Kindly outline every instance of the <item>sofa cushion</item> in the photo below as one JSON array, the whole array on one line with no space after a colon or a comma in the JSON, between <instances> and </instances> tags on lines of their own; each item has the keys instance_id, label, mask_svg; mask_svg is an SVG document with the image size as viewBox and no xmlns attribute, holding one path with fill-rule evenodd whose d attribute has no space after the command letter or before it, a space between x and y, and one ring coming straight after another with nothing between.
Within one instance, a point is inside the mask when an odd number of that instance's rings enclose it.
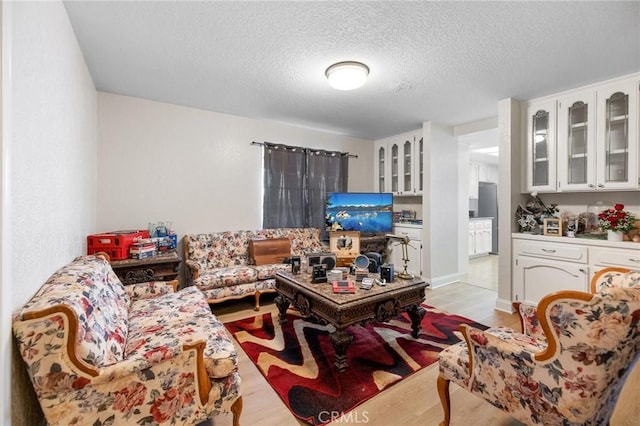
<instances>
[{"instance_id":1,"label":"sofa cushion","mask_svg":"<svg viewBox=\"0 0 640 426\"><path fill-rule=\"evenodd\" d=\"M187 241L188 259L197 262L202 270L207 270L217 268L244 265L248 265L248 241L255 235L253 231L236 231L232 232L222 232L203 234L189 234L185 236Z\"/></svg>"},{"instance_id":2,"label":"sofa cushion","mask_svg":"<svg viewBox=\"0 0 640 426\"><path fill-rule=\"evenodd\" d=\"M250 283L227 287L222 287L202 290L207 300L211 303L228 299L235 299L251 295L273 292L275 287L275 279L260 280Z\"/></svg>"},{"instance_id":3,"label":"sofa cushion","mask_svg":"<svg viewBox=\"0 0 640 426\"><path fill-rule=\"evenodd\" d=\"M54 273L24 307L18 316L23 316L30 312L35 312L61 305L67 306L76 314L78 321L76 349L76 355L89 364L97 367L110 365L122 360L128 325L128 312L130 300L124 288L106 260L92 256L80 256Z\"/></svg>"},{"instance_id":4,"label":"sofa cushion","mask_svg":"<svg viewBox=\"0 0 640 426\"><path fill-rule=\"evenodd\" d=\"M464 340L457 344L447 347L438 354L439 368L440 375L444 378L452 381L462 386L468 387L470 375L469 368L469 353L467 344ZM519 342L523 348L527 348L532 352L538 352L544 350L547 345L546 341L537 340L533 337L518 333L511 329L504 327L496 327L485 330L486 333L496 336L503 340L511 340Z\"/></svg>"},{"instance_id":5,"label":"sofa cushion","mask_svg":"<svg viewBox=\"0 0 640 426\"><path fill-rule=\"evenodd\" d=\"M269 265L257 265L259 266L254 265L250 266L257 272L257 280L264 280L268 279L275 278L276 273L280 271L291 271L291 264L271 264Z\"/></svg>"},{"instance_id":6,"label":"sofa cushion","mask_svg":"<svg viewBox=\"0 0 640 426\"><path fill-rule=\"evenodd\" d=\"M228 376L237 369L237 352L224 327L211 312L202 292L194 287L188 287L175 293L169 293L155 298L139 300L132 304L129 320L129 335L125 349L125 357L132 360L141 359L150 360L168 359L180 352L183 345L202 340L206 342L204 355L206 368L210 377L220 378Z\"/></svg>"},{"instance_id":7,"label":"sofa cushion","mask_svg":"<svg viewBox=\"0 0 640 426\"><path fill-rule=\"evenodd\" d=\"M202 290L239 285L253 282L258 279L258 274L257 270L249 266L239 266L235 267L227 267L217 268L209 271L205 271L194 281L194 285Z\"/></svg>"},{"instance_id":8,"label":"sofa cushion","mask_svg":"<svg viewBox=\"0 0 640 426\"><path fill-rule=\"evenodd\" d=\"M627 288L640 287L640 271L629 271L627 272L611 271L605 273L598 277L595 290L597 292L607 288Z\"/></svg>"},{"instance_id":9,"label":"sofa cushion","mask_svg":"<svg viewBox=\"0 0 640 426\"><path fill-rule=\"evenodd\" d=\"M469 354L466 342L462 341L454 345L447 347L438 354L439 368L440 376L448 380L468 386L469 374Z\"/></svg>"},{"instance_id":10,"label":"sofa cushion","mask_svg":"<svg viewBox=\"0 0 640 426\"><path fill-rule=\"evenodd\" d=\"M274 229L263 229L255 232L257 238L288 238L291 243L291 255L296 256L302 256L308 253L313 253L328 250L320 241L320 230L317 228L276 228Z\"/></svg>"}]
</instances>

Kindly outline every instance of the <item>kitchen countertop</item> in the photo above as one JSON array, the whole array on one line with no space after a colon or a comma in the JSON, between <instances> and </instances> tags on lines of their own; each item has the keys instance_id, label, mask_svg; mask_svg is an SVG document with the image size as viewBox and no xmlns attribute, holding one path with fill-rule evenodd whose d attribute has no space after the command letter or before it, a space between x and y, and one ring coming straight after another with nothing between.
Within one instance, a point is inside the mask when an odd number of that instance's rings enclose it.
<instances>
[{"instance_id":1,"label":"kitchen countertop","mask_svg":"<svg viewBox=\"0 0 640 426\"><path fill-rule=\"evenodd\" d=\"M423 228L423 224L405 223L399 222L393 224L393 227L403 227L410 228L421 229Z\"/></svg>"},{"instance_id":2,"label":"kitchen countertop","mask_svg":"<svg viewBox=\"0 0 640 426\"><path fill-rule=\"evenodd\" d=\"M480 220L493 219L493 217L469 217L470 222L472 220Z\"/></svg>"},{"instance_id":3,"label":"kitchen countertop","mask_svg":"<svg viewBox=\"0 0 640 426\"><path fill-rule=\"evenodd\" d=\"M517 233L512 233L512 238L518 239L538 241L560 243L592 246L609 247L631 249L637 249L640 253L640 243L628 241L617 242L615 241L609 241L605 239L581 238L578 237L574 238L564 237L546 236L537 234Z\"/></svg>"}]
</instances>

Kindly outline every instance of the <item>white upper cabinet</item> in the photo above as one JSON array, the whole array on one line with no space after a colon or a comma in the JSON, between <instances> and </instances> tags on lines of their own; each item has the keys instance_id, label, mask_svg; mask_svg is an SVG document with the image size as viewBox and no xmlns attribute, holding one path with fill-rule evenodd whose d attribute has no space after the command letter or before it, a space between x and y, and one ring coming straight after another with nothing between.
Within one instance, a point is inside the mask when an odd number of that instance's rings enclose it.
<instances>
[{"instance_id":1,"label":"white upper cabinet","mask_svg":"<svg viewBox=\"0 0 640 426\"><path fill-rule=\"evenodd\" d=\"M423 139L420 132L413 132L377 141L374 145L374 154L375 162L374 167L375 187L378 192L391 192L395 195L421 195L423 191Z\"/></svg>"},{"instance_id":2,"label":"white upper cabinet","mask_svg":"<svg viewBox=\"0 0 640 426\"><path fill-rule=\"evenodd\" d=\"M538 191L547 192L556 192L556 99L539 102L531 102L524 107L526 124L526 192Z\"/></svg>"},{"instance_id":3,"label":"white upper cabinet","mask_svg":"<svg viewBox=\"0 0 640 426\"><path fill-rule=\"evenodd\" d=\"M414 158L415 166L414 191L415 195L420 195L423 193L424 185L424 146L423 137L421 131L415 135L415 154Z\"/></svg>"},{"instance_id":4,"label":"white upper cabinet","mask_svg":"<svg viewBox=\"0 0 640 426\"><path fill-rule=\"evenodd\" d=\"M526 192L594 191L599 190L610 191L640 189L639 175L639 153L638 126L639 116L638 95L640 78L635 76L578 90L565 92L560 95L526 103L523 118L526 122Z\"/></svg>"},{"instance_id":5,"label":"white upper cabinet","mask_svg":"<svg viewBox=\"0 0 640 426\"><path fill-rule=\"evenodd\" d=\"M469 199L478 199L479 193L479 164L475 163L469 163L469 182L468 186L469 190Z\"/></svg>"},{"instance_id":6,"label":"white upper cabinet","mask_svg":"<svg viewBox=\"0 0 640 426\"><path fill-rule=\"evenodd\" d=\"M375 190L381 193L385 192L389 192L390 183L387 177L389 174L389 163L388 159L389 155L386 141L381 140L379 141L375 141L374 146L374 164Z\"/></svg>"},{"instance_id":7,"label":"white upper cabinet","mask_svg":"<svg viewBox=\"0 0 640 426\"><path fill-rule=\"evenodd\" d=\"M593 190L596 186L596 178L595 174L596 166L596 96L594 90L567 95L559 99L558 104L558 191L577 190Z\"/></svg>"},{"instance_id":8,"label":"white upper cabinet","mask_svg":"<svg viewBox=\"0 0 640 426\"><path fill-rule=\"evenodd\" d=\"M639 187L638 178L638 135L637 131L639 115L638 106L638 78L616 84L609 85L598 88L597 93L597 149L596 188L605 190L634 189Z\"/></svg>"}]
</instances>

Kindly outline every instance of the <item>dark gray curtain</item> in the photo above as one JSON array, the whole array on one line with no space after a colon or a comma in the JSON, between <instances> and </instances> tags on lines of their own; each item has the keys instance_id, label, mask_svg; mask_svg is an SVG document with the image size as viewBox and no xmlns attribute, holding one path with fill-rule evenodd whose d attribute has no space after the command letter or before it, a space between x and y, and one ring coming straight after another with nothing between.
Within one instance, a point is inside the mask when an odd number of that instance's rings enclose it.
<instances>
[{"instance_id":1,"label":"dark gray curtain","mask_svg":"<svg viewBox=\"0 0 640 426\"><path fill-rule=\"evenodd\" d=\"M263 228L296 227L319 227L324 233L325 223L324 212L327 192L346 192L348 179L348 154L337 152L318 150L267 143L264 143L264 189L263 212Z\"/></svg>"}]
</instances>

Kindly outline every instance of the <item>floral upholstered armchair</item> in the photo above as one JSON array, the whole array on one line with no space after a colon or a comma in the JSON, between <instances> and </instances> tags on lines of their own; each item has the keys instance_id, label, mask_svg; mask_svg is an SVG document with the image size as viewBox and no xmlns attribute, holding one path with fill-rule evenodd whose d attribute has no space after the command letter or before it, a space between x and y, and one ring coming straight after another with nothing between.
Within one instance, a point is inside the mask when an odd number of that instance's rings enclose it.
<instances>
[{"instance_id":1,"label":"floral upholstered armchair","mask_svg":"<svg viewBox=\"0 0 640 426\"><path fill-rule=\"evenodd\" d=\"M521 316L523 334L507 328L493 328L483 331L464 325L460 327L466 341L443 350L439 356L438 390L444 412L444 419L441 425L450 425L449 382L453 382L527 424L560 425L603 425L608 423L625 380L640 355L640 272L612 268L601 271L592 281L592 294L574 291L562 291L545 296L536 307L523 304L514 304Z\"/></svg>"}]
</instances>

